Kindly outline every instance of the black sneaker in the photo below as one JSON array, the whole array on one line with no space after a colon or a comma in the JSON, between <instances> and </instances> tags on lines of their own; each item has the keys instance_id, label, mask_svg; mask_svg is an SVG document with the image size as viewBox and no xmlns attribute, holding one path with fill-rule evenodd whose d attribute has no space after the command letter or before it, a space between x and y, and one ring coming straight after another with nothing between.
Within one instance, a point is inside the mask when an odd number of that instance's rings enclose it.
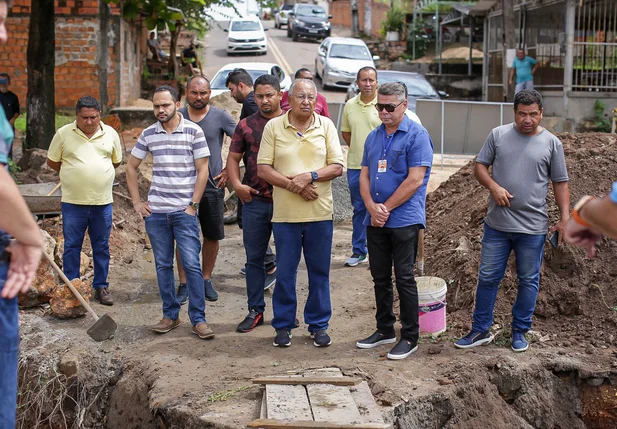
<instances>
[{"instance_id":1,"label":"black sneaker","mask_svg":"<svg viewBox=\"0 0 617 429\"><path fill-rule=\"evenodd\" d=\"M410 355L415 352L418 348L417 342L412 343L411 341L405 339L401 339L395 347L387 354L387 358L393 360L399 360L407 358Z\"/></svg>"},{"instance_id":2,"label":"black sneaker","mask_svg":"<svg viewBox=\"0 0 617 429\"><path fill-rule=\"evenodd\" d=\"M277 329L275 338L273 344L276 347L289 347L291 344L291 340L292 336L291 331L284 329Z\"/></svg>"},{"instance_id":3,"label":"black sneaker","mask_svg":"<svg viewBox=\"0 0 617 429\"><path fill-rule=\"evenodd\" d=\"M179 285L176 293L178 302L182 305L186 304L188 301L188 289L186 284L180 283Z\"/></svg>"},{"instance_id":4,"label":"black sneaker","mask_svg":"<svg viewBox=\"0 0 617 429\"><path fill-rule=\"evenodd\" d=\"M387 336L376 330L372 335L365 339L361 340L356 343L356 347L362 349L370 349L381 345L395 343L396 341L396 335Z\"/></svg>"},{"instance_id":5,"label":"black sneaker","mask_svg":"<svg viewBox=\"0 0 617 429\"><path fill-rule=\"evenodd\" d=\"M217 292L214 288L211 280L207 279L204 279L205 299L212 302L217 301L219 297Z\"/></svg>"},{"instance_id":6,"label":"black sneaker","mask_svg":"<svg viewBox=\"0 0 617 429\"><path fill-rule=\"evenodd\" d=\"M272 288L274 285L275 287L276 279L276 272L270 274L266 274L265 280L264 289L265 290Z\"/></svg>"},{"instance_id":7,"label":"black sneaker","mask_svg":"<svg viewBox=\"0 0 617 429\"><path fill-rule=\"evenodd\" d=\"M257 326L263 325L264 321L263 317L263 313L260 313L254 310L250 310L250 311L243 321L237 326L237 332L247 333L253 330Z\"/></svg>"},{"instance_id":8,"label":"black sneaker","mask_svg":"<svg viewBox=\"0 0 617 429\"><path fill-rule=\"evenodd\" d=\"M313 332L309 335L314 341L314 346L317 347L325 347L329 346L332 342L326 330L320 330Z\"/></svg>"},{"instance_id":9,"label":"black sneaker","mask_svg":"<svg viewBox=\"0 0 617 429\"><path fill-rule=\"evenodd\" d=\"M454 343L456 348L465 349L483 345L487 345L493 341L494 336L488 331L476 331L472 330L471 332Z\"/></svg>"}]
</instances>

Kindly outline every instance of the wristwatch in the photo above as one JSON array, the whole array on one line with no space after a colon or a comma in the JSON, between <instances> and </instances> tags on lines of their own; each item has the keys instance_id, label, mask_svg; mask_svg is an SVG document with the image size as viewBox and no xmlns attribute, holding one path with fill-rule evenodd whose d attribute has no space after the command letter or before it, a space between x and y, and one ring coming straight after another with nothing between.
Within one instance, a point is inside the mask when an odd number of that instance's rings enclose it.
<instances>
[{"instance_id":1,"label":"wristwatch","mask_svg":"<svg viewBox=\"0 0 617 429\"><path fill-rule=\"evenodd\" d=\"M191 207L195 210L197 211L199 208L199 204L200 203L191 201L189 204L189 207Z\"/></svg>"},{"instance_id":2,"label":"wristwatch","mask_svg":"<svg viewBox=\"0 0 617 429\"><path fill-rule=\"evenodd\" d=\"M595 197L587 195L586 195L579 200L574 207L573 211L572 212L572 217L576 223L585 227L590 227L589 223L585 222L581 216L580 215L580 211L586 203L594 199L595 199Z\"/></svg>"},{"instance_id":3,"label":"wristwatch","mask_svg":"<svg viewBox=\"0 0 617 429\"><path fill-rule=\"evenodd\" d=\"M310 173L312 178L312 182L310 183L317 181L319 177L318 173L313 171L313 172Z\"/></svg>"}]
</instances>

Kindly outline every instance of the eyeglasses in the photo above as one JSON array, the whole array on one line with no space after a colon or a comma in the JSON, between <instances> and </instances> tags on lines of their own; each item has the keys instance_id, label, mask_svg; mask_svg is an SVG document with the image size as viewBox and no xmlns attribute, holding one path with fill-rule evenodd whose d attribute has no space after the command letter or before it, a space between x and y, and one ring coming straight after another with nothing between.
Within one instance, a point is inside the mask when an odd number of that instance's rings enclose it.
<instances>
[{"instance_id":1,"label":"eyeglasses","mask_svg":"<svg viewBox=\"0 0 617 429\"><path fill-rule=\"evenodd\" d=\"M307 101L312 102L315 100L315 96L308 94L295 94L294 96L298 101L309 100Z\"/></svg>"},{"instance_id":2,"label":"eyeglasses","mask_svg":"<svg viewBox=\"0 0 617 429\"><path fill-rule=\"evenodd\" d=\"M377 103L375 106L378 112L380 112L384 109L389 113L390 113L394 112L396 108L402 104L405 100L404 100L399 103L395 105L393 104L388 103L388 104Z\"/></svg>"}]
</instances>

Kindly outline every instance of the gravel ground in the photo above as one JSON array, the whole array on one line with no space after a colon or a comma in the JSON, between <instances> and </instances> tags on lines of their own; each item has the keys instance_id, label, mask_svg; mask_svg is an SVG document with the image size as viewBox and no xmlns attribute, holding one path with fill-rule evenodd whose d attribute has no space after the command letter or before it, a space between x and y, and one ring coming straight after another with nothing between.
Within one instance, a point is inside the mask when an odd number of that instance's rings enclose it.
<instances>
[{"instance_id":1,"label":"gravel ground","mask_svg":"<svg viewBox=\"0 0 617 429\"><path fill-rule=\"evenodd\" d=\"M332 181L332 190L334 205L334 222L341 222L351 219L353 214L353 209L351 205L350 196L345 170L341 176Z\"/></svg>"}]
</instances>

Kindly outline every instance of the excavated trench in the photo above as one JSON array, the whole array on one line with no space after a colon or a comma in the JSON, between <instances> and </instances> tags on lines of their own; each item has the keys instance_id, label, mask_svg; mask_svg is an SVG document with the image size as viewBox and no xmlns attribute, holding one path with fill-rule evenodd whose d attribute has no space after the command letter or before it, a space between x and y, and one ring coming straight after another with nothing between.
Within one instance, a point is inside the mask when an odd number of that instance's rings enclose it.
<instances>
[{"instance_id":1,"label":"excavated trench","mask_svg":"<svg viewBox=\"0 0 617 429\"><path fill-rule=\"evenodd\" d=\"M466 371L460 371L452 384L436 389L418 389L407 399L387 408L383 415L395 428L452 429L480 428L595 429L617 427L617 374L610 372L591 372L583 368L581 363L568 358L548 360L543 363L520 363L508 357L497 361L480 361ZM57 428L186 429L211 427L236 428L244 425L230 422L224 417L205 420L190 407L190 398L180 397L161 405L153 396L159 376L140 362L127 360L111 350L96 354L66 350L55 352L48 347L39 347L36 352L31 351L20 359L19 428ZM255 390L238 405L255 411L246 421L257 417L260 392ZM377 392L376 398L382 405L390 403ZM384 391L371 380L373 392Z\"/></svg>"}]
</instances>

